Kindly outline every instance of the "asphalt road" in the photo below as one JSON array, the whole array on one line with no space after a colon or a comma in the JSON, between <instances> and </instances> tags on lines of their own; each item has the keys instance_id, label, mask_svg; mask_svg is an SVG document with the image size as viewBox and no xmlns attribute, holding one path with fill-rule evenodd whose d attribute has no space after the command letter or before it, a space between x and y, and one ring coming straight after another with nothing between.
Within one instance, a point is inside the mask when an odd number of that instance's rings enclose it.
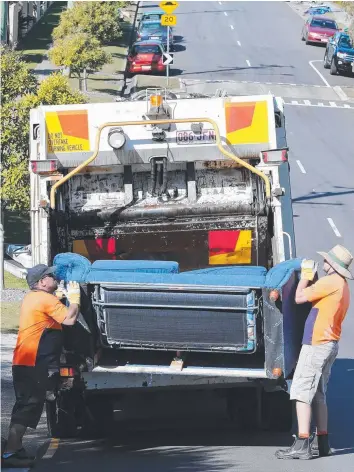
<instances>
[{"instance_id":1,"label":"asphalt road","mask_svg":"<svg viewBox=\"0 0 354 472\"><path fill-rule=\"evenodd\" d=\"M35 470L57 472L92 471L157 472L184 471L263 472L348 472L353 464L354 454L354 347L354 304L352 304L343 328L339 357L334 366L328 394L329 399L331 440L337 454L333 457L305 462L290 461L285 463L274 458L274 450L291 443L291 435L255 434L240 434L216 427L213 418L203 427L192 411L187 427L176 429L173 422L168 421L157 430L153 427L154 421L146 422L142 431L118 431L117 437L102 441L61 441L54 455L39 461ZM284 82L298 84L323 85L320 78L309 65L309 61L321 57L324 51L317 47L305 46L300 39L302 20L285 3L277 2L180 2L176 35L180 36L174 66L189 78ZM354 253L354 178L353 145L354 113L353 109L342 109L286 105L287 130L290 153L292 191L297 250L299 256L316 257L316 250L327 250L336 243L342 243ZM3 337L2 344L2 431L6 433L13 397L10 372L12 338ZM37 432L28 436L26 442L33 449L42 444L44 454L47 443L44 418ZM331 77L331 85L341 85L350 78ZM263 24L262 39L255 33ZM211 412L205 408L205 418ZM350 282L352 293L354 284Z\"/></svg>"},{"instance_id":2,"label":"asphalt road","mask_svg":"<svg viewBox=\"0 0 354 472\"><path fill-rule=\"evenodd\" d=\"M307 46L301 40L302 18L284 2L181 2L175 13L177 17L177 25L174 30L177 41L175 59L172 73L183 77L204 80L217 79L257 81L277 83L319 85L326 84L314 69L314 67L322 74L329 85L354 85L353 77L330 76L329 71L323 68L322 61L325 49L321 46Z\"/></svg>"}]
</instances>

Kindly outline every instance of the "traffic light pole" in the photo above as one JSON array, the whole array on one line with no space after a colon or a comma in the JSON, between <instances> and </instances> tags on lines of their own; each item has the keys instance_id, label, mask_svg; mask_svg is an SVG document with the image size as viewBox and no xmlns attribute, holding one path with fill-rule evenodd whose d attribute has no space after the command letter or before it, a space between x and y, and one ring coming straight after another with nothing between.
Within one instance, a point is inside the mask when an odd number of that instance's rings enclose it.
<instances>
[{"instance_id":1,"label":"traffic light pole","mask_svg":"<svg viewBox=\"0 0 354 472\"><path fill-rule=\"evenodd\" d=\"M167 26L167 54L169 54L170 50L170 26ZM167 86L169 86L169 70L170 66L171 65L167 64L166 68Z\"/></svg>"}]
</instances>

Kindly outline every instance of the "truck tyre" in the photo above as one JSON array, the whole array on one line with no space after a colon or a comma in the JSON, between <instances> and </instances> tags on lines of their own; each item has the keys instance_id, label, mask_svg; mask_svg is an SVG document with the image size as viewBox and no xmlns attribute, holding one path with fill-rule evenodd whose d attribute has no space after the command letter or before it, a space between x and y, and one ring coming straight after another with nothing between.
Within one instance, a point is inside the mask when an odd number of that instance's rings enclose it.
<instances>
[{"instance_id":1,"label":"truck tyre","mask_svg":"<svg viewBox=\"0 0 354 472\"><path fill-rule=\"evenodd\" d=\"M228 414L233 425L240 431L253 431L259 428L258 414L259 410L258 393L257 388L251 387L252 388L245 387L247 388L242 388L230 389L227 401Z\"/></svg>"},{"instance_id":2,"label":"truck tyre","mask_svg":"<svg viewBox=\"0 0 354 472\"><path fill-rule=\"evenodd\" d=\"M71 391L63 391L58 393L58 395L55 401L46 401L46 412L48 433L50 437L63 438L71 438L77 436L77 425L75 411L75 402Z\"/></svg>"},{"instance_id":3,"label":"truck tyre","mask_svg":"<svg viewBox=\"0 0 354 472\"><path fill-rule=\"evenodd\" d=\"M336 65L334 57L331 62L330 69L330 74L333 75L337 75L338 71L337 65Z\"/></svg>"},{"instance_id":4,"label":"truck tyre","mask_svg":"<svg viewBox=\"0 0 354 472\"><path fill-rule=\"evenodd\" d=\"M284 391L267 392L263 391L262 394L262 429L277 432L286 432L291 431L293 419L293 405L289 398L289 394Z\"/></svg>"},{"instance_id":5,"label":"truck tyre","mask_svg":"<svg viewBox=\"0 0 354 472\"><path fill-rule=\"evenodd\" d=\"M110 398L103 396L94 396L86 398L85 403L85 412L82 427L82 435L86 438L99 438L108 436L113 432L114 416L114 412L113 403Z\"/></svg>"}]
</instances>

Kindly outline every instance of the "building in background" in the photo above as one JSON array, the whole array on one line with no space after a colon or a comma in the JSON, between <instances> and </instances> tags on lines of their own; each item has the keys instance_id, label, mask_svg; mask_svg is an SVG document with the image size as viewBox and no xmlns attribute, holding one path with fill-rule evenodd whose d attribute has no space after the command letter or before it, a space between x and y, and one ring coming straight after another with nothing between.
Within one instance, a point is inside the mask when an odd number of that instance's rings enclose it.
<instances>
[{"instance_id":1,"label":"building in background","mask_svg":"<svg viewBox=\"0 0 354 472\"><path fill-rule=\"evenodd\" d=\"M14 47L19 43L39 20L54 1L1 1L1 43Z\"/></svg>"}]
</instances>

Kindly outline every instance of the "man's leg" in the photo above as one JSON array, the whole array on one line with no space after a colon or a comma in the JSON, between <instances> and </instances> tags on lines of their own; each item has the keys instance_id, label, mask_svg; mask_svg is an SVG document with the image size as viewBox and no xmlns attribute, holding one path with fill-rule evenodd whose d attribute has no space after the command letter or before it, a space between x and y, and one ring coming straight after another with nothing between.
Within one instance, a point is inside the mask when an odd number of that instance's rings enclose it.
<instances>
[{"instance_id":1,"label":"man's leg","mask_svg":"<svg viewBox=\"0 0 354 472\"><path fill-rule=\"evenodd\" d=\"M312 359L313 355L313 346L307 345L303 345L300 354L294 375L290 395L290 400L296 400L296 408L298 424L298 434L293 444L289 449L276 451L276 457L279 459L312 459L310 444L311 404L317 388L317 384L321 374L316 371L313 367Z\"/></svg>"},{"instance_id":2,"label":"man's leg","mask_svg":"<svg viewBox=\"0 0 354 472\"><path fill-rule=\"evenodd\" d=\"M8 439L2 458L2 467L29 467L33 465L34 457L29 456L23 448L22 443L23 437L28 427L36 429L43 410L46 386L46 378L45 373L33 367L21 366L13 366L13 381L16 398L16 402L13 409Z\"/></svg>"},{"instance_id":3,"label":"man's leg","mask_svg":"<svg viewBox=\"0 0 354 472\"><path fill-rule=\"evenodd\" d=\"M326 402L326 392L332 366L338 354L338 343L330 343L325 347L331 349L323 369L322 374L315 397L314 396L312 407L314 419L316 426L316 439L312 445L312 449L315 453L319 453L322 456L329 456L332 452L329 445L328 436L328 410Z\"/></svg>"},{"instance_id":4,"label":"man's leg","mask_svg":"<svg viewBox=\"0 0 354 472\"><path fill-rule=\"evenodd\" d=\"M299 438L309 438L310 434L311 420L311 405L307 403L300 401L296 401L296 408L298 427L298 433Z\"/></svg>"}]
</instances>

